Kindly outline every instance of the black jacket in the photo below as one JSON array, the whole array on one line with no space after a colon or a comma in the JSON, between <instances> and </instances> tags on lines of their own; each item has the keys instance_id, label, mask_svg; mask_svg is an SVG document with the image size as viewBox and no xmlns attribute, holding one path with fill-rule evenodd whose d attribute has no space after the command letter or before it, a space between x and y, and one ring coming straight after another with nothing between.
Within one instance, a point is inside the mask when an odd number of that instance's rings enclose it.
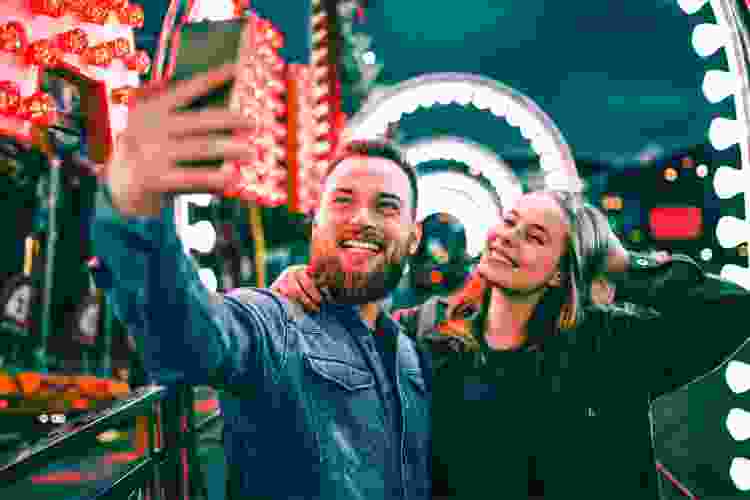
<instances>
[{"instance_id":1,"label":"black jacket","mask_svg":"<svg viewBox=\"0 0 750 500\"><path fill-rule=\"evenodd\" d=\"M629 273L618 288L618 298L640 306L589 308L586 319L576 331L549 339L542 351L486 352L486 363L478 367L472 358L432 351L434 373L431 383L433 395L433 496L466 499L482 498L523 499L535 494L546 499L599 498L658 499L658 492L649 411L651 401L722 364L748 337L744 329L730 327L750 307L749 292L732 283L703 273L691 258L675 256L673 261L660 266L646 256L634 256ZM406 316L401 320L413 335L416 331L415 316ZM655 308L660 314L655 314L641 305Z\"/></svg>"}]
</instances>

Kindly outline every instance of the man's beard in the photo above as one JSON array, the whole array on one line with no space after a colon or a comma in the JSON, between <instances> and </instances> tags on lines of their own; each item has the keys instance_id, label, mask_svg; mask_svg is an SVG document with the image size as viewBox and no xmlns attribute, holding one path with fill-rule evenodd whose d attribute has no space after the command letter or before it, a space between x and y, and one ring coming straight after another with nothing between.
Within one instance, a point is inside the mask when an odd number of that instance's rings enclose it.
<instances>
[{"instance_id":1,"label":"man's beard","mask_svg":"<svg viewBox=\"0 0 750 500\"><path fill-rule=\"evenodd\" d=\"M363 272L347 272L342 269L341 263L336 255L321 255L316 260L312 274L316 285L332 302L350 305L359 305L375 302L385 298L397 287L403 275L406 260L404 251L397 250L386 256L384 261L371 271Z\"/></svg>"}]
</instances>

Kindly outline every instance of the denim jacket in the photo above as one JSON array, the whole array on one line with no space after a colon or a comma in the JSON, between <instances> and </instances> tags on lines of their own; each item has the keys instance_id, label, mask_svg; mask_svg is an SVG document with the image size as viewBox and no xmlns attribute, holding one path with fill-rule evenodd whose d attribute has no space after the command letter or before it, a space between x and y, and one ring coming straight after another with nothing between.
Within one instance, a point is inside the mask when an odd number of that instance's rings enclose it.
<instances>
[{"instance_id":1,"label":"denim jacket","mask_svg":"<svg viewBox=\"0 0 750 500\"><path fill-rule=\"evenodd\" d=\"M425 499L430 497L429 399L416 346L390 318L380 318L380 324L397 338L395 380L391 381L369 330L354 307L324 305L319 313L310 315L268 290L242 289L227 295L210 294L200 281L193 261L185 254L167 210L161 218L124 218L113 208L106 189L99 192L92 234L95 253L102 263L95 280L106 292L117 315L138 339L147 370L158 384L209 384L223 391L222 405L225 421L225 450L230 473L232 498L325 499Z\"/></svg>"}]
</instances>

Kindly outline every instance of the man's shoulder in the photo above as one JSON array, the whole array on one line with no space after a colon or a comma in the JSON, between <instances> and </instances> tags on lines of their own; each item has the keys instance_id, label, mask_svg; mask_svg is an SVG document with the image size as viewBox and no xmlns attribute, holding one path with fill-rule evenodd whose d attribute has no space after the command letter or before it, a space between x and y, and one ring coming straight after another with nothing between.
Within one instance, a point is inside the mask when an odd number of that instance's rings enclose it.
<instances>
[{"instance_id":1,"label":"man's shoulder","mask_svg":"<svg viewBox=\"0 0 750 500\"><path fill-rule=\"evenodd\" d=\"M268 289L252 287L243 287L224 294L224 298L241 304L250 308L254 308L265 314L269 314L283 318L288 321L298 319L306 314L302 308L279 294Z\"/></svg>"}]
</instances>

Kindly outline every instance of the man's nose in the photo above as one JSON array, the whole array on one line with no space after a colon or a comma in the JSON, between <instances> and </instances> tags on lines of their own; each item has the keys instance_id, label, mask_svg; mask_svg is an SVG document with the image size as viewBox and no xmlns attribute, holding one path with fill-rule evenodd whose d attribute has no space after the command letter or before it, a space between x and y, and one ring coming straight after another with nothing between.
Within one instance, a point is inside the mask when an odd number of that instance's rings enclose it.
<instances>
[{"instance_id":1,"label":"man's nose","mask_svg":"<svg viewBox=\"0 0 750 500\"><path fill-rule=\"evenodd\" d=\"M356 225L360 225L365 227L370 226L374 226L374 218L372 213L368 206L363 206L356 209L351 219L351 223Z\"/></svg>"}]
</instances>

